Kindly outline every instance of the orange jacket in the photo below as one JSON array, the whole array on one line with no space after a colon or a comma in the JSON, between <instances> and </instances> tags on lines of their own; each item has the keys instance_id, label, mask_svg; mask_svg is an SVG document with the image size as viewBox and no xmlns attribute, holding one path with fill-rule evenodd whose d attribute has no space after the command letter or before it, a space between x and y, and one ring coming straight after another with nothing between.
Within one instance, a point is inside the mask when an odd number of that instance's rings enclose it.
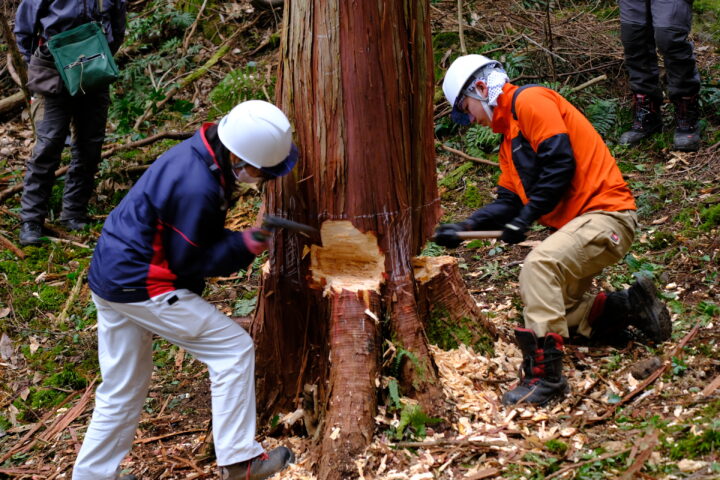
<instances>
[{"instance_id":1,"label":"orange jacket","mask_svg":"<svg viewBox=\"0 0 720 480\"><path fill-rule=\"evenodd\" d=\"M498 184L502 193L497 200L508 202L508 197L519 197L520 202L513 202L519 210L514 215L529 224L534 221L558 229L577 216L590 211L619 211L636 209L633 197L604 141L584 115L554 90L535 86L527 87L514 96L519 87L508 83L504 87L493 113L492 130L504 135L499 154L501 173Z\"/></svg>"}]
</instances>

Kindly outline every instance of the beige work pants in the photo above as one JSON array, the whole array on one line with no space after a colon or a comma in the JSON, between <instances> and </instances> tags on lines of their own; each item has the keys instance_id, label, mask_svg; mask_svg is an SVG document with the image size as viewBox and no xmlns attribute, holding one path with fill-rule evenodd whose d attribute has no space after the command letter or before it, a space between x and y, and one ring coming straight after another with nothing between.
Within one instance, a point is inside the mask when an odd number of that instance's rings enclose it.
<instances>
[{"instance_id":1,"label":"beige work pants","mask_svg":"<svg viewBox=\"0 0 720 480\"><path fill-rule=\"evenodd\" d=\"M523 314L526 327L532 329L539 338L553 332L569 339L569 328L576 327L579 334L589 337L592 329L587 320L596 295L588 293L593 277L599 274L604 268L621 260L631 247L637 225L637 212L628 210L620 212L595 211L584 214L572 220L546 239L525 258L519 278L520 293L524 306Z\"/></svg>"}]
</instances>

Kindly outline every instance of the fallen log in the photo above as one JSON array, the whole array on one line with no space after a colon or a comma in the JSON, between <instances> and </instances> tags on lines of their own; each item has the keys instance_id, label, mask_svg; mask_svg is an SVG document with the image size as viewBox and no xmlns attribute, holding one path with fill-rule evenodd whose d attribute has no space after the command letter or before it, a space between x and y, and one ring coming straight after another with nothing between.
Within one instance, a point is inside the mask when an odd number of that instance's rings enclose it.
<instances>
[{"instance_id":1,"label":"fallen log","mask_svg":"<svg viewBox=\"0 0 720 480\"><path fill-rule=\"evenodd\" d=\"M13 113L23 107L25 103L25 97L22 91L20 91L10 96L0 99L0 117L4 117L6 114Z\"/></svg>"}]
</instances>

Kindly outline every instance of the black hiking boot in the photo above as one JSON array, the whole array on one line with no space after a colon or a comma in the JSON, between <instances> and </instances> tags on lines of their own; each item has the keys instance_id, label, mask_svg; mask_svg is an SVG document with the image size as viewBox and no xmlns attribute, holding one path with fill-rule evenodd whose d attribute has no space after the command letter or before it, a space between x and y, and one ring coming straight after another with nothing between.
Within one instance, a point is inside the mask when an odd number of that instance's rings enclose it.
<instances>
[{"instance_id":1,"label":"black hiking boot","mask_svg":"<svg viewBox=\"0 0 720 480\"><path fill-rule=\"evenodd\" d=\"M603 309L599 316L590 322L593 329L591 339L610 338L629 326L633 326L642 332L651 342L662 343L670 338L672 329L671 321L669 312L658 296L653 281L645 276L638 276L636 282L627 290L597 295L606 295Z\"/></svg>"},{"instance_id":2,"label":"black hiking boot","mask_svg":"<svg viewBox=\"0 0 720 480\"><path fill-rule=\"evenodd\" d=\"M662 130L662 122L660 110L662 99L643 94L634 94L633 115L634 120L631 129L623 133L619 140L619 144L624 145L634 145L638 143L643 139L648 137Z\"/></svg>"},{"instance_id":3,"label":"black hiking boot","mask_svg":"<svg viewBox=\"0 0 720 480\"><path fill-rule=\"evenodd\" d=\"M118 476L117 480L137 480L137 477L133 475L123 475L119 477Z\"/></svg>"},{"instance_id":4,"label":"black hiking boot","mask_svg":"<svg viewBox=\"0 0 720 480\"><path fill-rule=\"evenodd\" d=\"M523 361L520 374L520 382L514 389L507 392L502 396L503 405L512 405L520 403L526 403L536 405L544 405L554 398L564 395L568 389L567 379L562 375L563 339L559 334L549 333L544 337L538 339L532 330L516 327L515 332L517 342L523 355Z\"/></svg>"},{"instance_id":5,"label":"black hiking boot","mask_svg":"<svg viewBox=\"0 0 720 480\"><path fill-rule=\"evenodd\" d=\"M90 220L86 217L76 217L74 218L63 219L59 221L67 230L74 231L83 230L90 224Z\"/></svg>"},{"instance_id":6,"label":"black hiking boot","mask_svg":"<svg viewBox=\"0 0 720 480\"><path fill-rule=\"evenodd\" d=\"M250 460L227 466L220 467L220 476L221 480L262 480L267 478L284 469L289 464L295 462L295 457L292 451L286 447L280 446L267 453L261 455Z\"/></svg>"},{"instance_id":7,"label":"black hiking boot","mask_svg":"<svg viewBox=\"0 0 720 480\"><path fill-rule=\"evenodd\" d=\"M687 97L680 97L672 100L675 107L676 127L674 135L674 150L690 152L698 150L700 145L700 132L698 95Z\"/></svg>"},{"instance_id":8,"label":"black hiking boot","mask_svg":"<svg viewBox=\"0 0 720 480\"><path fill-rule=\"evenodd\" d=\"M42 239L43 235L42 230L42 225L37 222L23 222L20 228L19 239L19 243L23 246L34 245L38 245L42 243Z\"/></svg>"}]
</instances>

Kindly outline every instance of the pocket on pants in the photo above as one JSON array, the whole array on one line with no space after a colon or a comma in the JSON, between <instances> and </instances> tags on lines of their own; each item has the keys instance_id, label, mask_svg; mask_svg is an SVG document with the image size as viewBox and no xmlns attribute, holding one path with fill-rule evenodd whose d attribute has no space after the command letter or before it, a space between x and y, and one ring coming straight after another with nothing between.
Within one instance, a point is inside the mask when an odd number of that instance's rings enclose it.
<instances>
[{"instance_id":1,"label":"pocket on pants","mask_svg":"<svg viewBox=\"0 0 720 480\"><path fill-rule=\"evenodd\" d=\"M593 271L598 271L621 260L627 251L628 241L621 237L622 233L609 228L602 222L596 222L589 218L583 225L574 232L577 237L589 269Z\"/></svg>"},{"instance_id":2,"label":"pocket on pants","mask_svg":"<svg viewBox=\"0 0 720 480\"><path fill-rule=\"evenodd\" d=\"M197 295L187 290L181 289L154 297L150 300L157 304L156 313L162 323L162 327L181 339L190 341L198 339L208 328L208 324L217 313L217 309Z\"/></svg>"}]
</instances>

